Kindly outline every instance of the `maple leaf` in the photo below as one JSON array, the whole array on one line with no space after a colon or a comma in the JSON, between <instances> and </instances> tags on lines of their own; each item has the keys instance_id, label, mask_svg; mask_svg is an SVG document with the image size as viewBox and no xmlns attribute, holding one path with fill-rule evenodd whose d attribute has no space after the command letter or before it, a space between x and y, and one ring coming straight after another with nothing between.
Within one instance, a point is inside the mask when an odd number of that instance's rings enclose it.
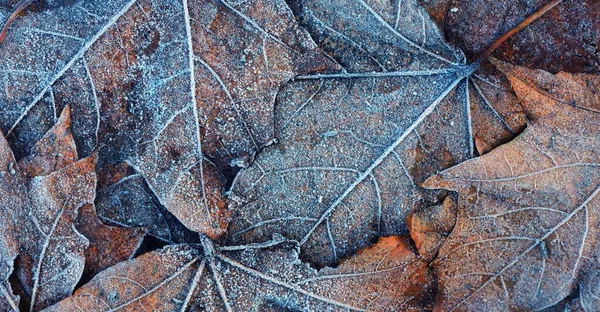
<instances>
[{"instance_id":1,"label":"maple leaf","mask_svg":"<svg viewBox=\"0 0 600 312\"><path fill-rule=\"evenodd\" d=\"M350 311L381 310L421 310L429 307L432 285L426 262L418 257L411 248L408 239L404 237L385 237L376 244L343 262L338 268L327 268L317 271L299 261L297 252L287 242L276 240L263 245L256 245L213 248L209 243L204 244L204 254L188 245L171 245L160 250L143 255L131 261L121 263L101 273L90 282L75 292L73 296L43 311L111 311L121 309L132 309L173 311L177 310L232 311L232 306L237 310L253 310L262 311L269 308L276 310Z\"/></svg>"},{"instance_id":2,"label":"maple leaf","mask_svg":"<svg viewBox=\"0 0 600 312\"><path fill-rule=\"evenodd\" d=\"M446 168L470 158L475 154L472 105L483 104L477 111L488 111L487 124L506 124L491 106L490 101L470 76L478 65L467 65L462 52L448 45L426 13L414 0L393 2L346 0L333 3L326 1L301 1L293 4L294 9L317 43L344 68L338 73L301 76L280 91L275 113L277 144L264 150L250 168L240 171L232 188L236 214L229 228L228 241L232 243L268 240L273 232L301 242L303 259L320 266L335 264L338 260L370 244L377 237L407 232L404 218L423 201L422 192L417 185L439 169Z\"/></svg>"},{"instance_id":3,"label":"maple leaf","mask_svg":"<svg viewBox=\"0 0 600 312\"><path fill-rule=\"evenodd\" d=\"M125 160L140 173L163 205L189 228L216 238L224 233L229 217L226 200L221 195L225 182L215 166L203 154L215 160L221 169L233 165L246 166L258 150L273 140L272 112L276 93L283 83L295 76L321 69L328 62L306 32L298 27L291 12L283 0L225 1L114 0L110 1L88 1L28 14L14 22L0 52L0 62L5 76L0 81L9 90L0 97L0 119L11 143L22 154L26 154L29 143L46 130L56 117L55 111L68 104L74 110L73 131L80 153L86 155L97 146L101 146L99 165L101 173Z\"/></svg>"},{"instance_id":4,"label":"maple leaf","mask_svg":"<svg viewBox=\"0 0 600 312\"><path fill-rule=\"evenodd\" d=\"M586 276L594 273L599 254L597 226L600 203L600 113L599 98L600 78L592 75L559 73L555 75L495 61L497 65L507 76L532 121L524 133L511 142L496 149L488 154L451 168L425 182L424 187L443 188L459 191L459 216L454 231L441 248L438 258L434 263L440 279L440 294L436 310L537 310L552 306L568 296L578 284L582 290L591 289Z\"/></svg>"}]
</instances>

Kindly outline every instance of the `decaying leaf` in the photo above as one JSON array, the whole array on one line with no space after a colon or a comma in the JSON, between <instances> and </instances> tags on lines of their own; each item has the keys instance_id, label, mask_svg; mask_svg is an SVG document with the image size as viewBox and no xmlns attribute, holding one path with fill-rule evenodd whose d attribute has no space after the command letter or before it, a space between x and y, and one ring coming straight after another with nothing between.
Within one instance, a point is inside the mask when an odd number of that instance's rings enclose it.
<instances>
[{"instance_id":1,"label":"decaying leaf","mask_svg":"<svg viewBox=\"0 0 600 312\"><path fill-rule=\"evenodd\" d=\"M88 204L79 208L79 212L75 228L84 236L89 240L89 245L86 249L84 254L85 258L85 265L82 280L87 282L98 273L103 270L118 263L132 258L137 250L146 234L146 230L141 228L112 227L104 224L98 219L94 206Z\"/></svg>"},{"instance_id":2,"label":"decaying leaf","mask_svg":"<svg viewBox=\"0 0 600 312\"><path fill-rule=\"evenodd\" d=\"M588 289L586 276L599 258L598 239L600 195L600 80L598 76L560 73L556 75L497 62L498 66L509 78L529 117L533 120L523 134L513 141L496 149L488 154L449 169L425 182L425 186L432 188L443 188L459 191L459 216L455 229L443 246L435 263L440 281L440 292L436 308L440 311L465 310L537 310L554 305L570 294L575 288Z\"/></svg>"},{"instance_id":3,"label":"decaying leaf","mask_svg":"<svg viewBox=\"0 0 600 312\"><path fill-rule=\"evenodd\" d=\"M421 310L427 308L430 300L432 283L426 263L415 254L405 237L385 237L373 246L345 261L337 269L327 268L317 271L298 261L297 253L280 241L274 241L272 245L254 245L238 247L225 247L215 250L205 243L204 255L187 245L173 245L141 256L133 260L121 263L101 273L89 283L80 288L74 295L45 310L50 311L82 311L146 310L175 311L183 310L202 311L244 310L261 311L270 308L274 310L312 311Z\"/></svg>"},{"instance_id":4,"label":"decaying leaf","mask_svg":"<svg viewBox=\"0 0 600 312\"><path fill-rule=\"evenodd\" d=\"M449 167L473 156L474 148L469 77L476 67L467 65L461 52L445 43L434 24L414 0L393 2L349 0L331 2L315 0L294 2L294 9L317 43L344 68L338 73L301 76L281 90L276 107L275 120L278 144L266 148L257 158L253 165L238 175L232 189L233 196L237 196L236 215L229 229L228 240L234 243L266 240L275 232L300 242L303 259L320 266L330 265L368 245L377 237L407 232L404 218L421 202L421 191L416 185L441 168ZM500 122L492 117L487 123ZM492 104L488 100L477 103Z\"/></svg>"},{"instance_id":5,"label":"decaying leaf","mask_svg":"<svg viewBox=\"0 0 600 312\"><path fill-rule=\"evenodd\" d=\"M421 209L411 212L407 218L406 223L411 237L420 255L426 260L431 261L435 258L441 246L454 227L456 220L456 200L448 195L440 205L425 207Z\"/></svg>"},{"instance_id":6,"label":"decaying leaf","mask_svg":"<svg viewBox=\"0 0 600 312\"><path fill-rule=\"evenodd\" d=\"M99 165L101 171L125 161L142 174L161 203L189 228L214 238L224 234L229 218L227 204L221 193L225 183L216 168L203 154L215 159L221 168L231 165L246 166L259 149L270 143L273 137L272 113L276 93L283 83L296 75L322 69L328 61L307 34L295 22L291 12L283 0L225 1L112 0L79 2L69 6L59 6L28 14L15 22L0 54L4 77L0 81L8 90L0 96L0 121L19 157L27 153L30 146L54 121L57 110L69 104L74 111L73 131L80 153L86 156L95 146L101 146Z\"/></svg>"}]
</instances>

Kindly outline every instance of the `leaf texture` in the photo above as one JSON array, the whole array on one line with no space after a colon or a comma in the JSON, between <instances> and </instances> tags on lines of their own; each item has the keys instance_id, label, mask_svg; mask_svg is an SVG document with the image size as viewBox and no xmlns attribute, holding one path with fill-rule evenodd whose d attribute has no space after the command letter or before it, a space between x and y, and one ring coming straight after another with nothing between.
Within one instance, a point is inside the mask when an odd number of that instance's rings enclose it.
<instances>
[{"instance_id":1,"label":"leaf texture","mask_svg":"<svg viewBox=\"0 0 600 312\"><path fill-rule=\"evenodd\" d=\"M600 122L598 106L598 91L600 80L597 76L560 73L556 75L497 62L498 67L507 75L532 121L528 128L516 139L479 158L471 160L447 170L425 182L425 186L459 191L459 216L455 229L441 249L435 264L440 280L440 293L436 311L466 310L537 310L552 306L567 297L578 284L581 289L589 289L584 277L591 273L590 265L598 260L598 211L600 207L600 152Z\"/></svg>"},{"instance_id":2,"label":"leaf texture","mask_svg":"<svg viewBox=\"0 0 600 312\"><path fill-rule=\"evenodd\" d=\"M327 61L305 31L299 28L286 4L280 0L259 0L243 2L213 1L198 1L133 0L103 2L91 1L30 14L17 23L6 43L13 50L5 50L0 58L10 70L5 75L26 77L10 88L9 98L1 99L4 127L15 145L26 154L26 143L53 123L53 112L69 104L77 116L73 121L73 131L80 153L86 156L95 146L100 146L100 170L105 171L125 161L142 174L161 203L190 229L215 237L222 235L229 219L227 204L221 193L225 182L217 169L203 154L217 160L221 168L250 163L255 152L271 141L273 136L272 113L275 95L284 82L297 75L321 69ZM45 45L38 53L19 53L24 59L16 61L11 55L19 49L25 49L22 36L35 36L34 44ZM78 23L98 24L97 28L84 27L78 29ZM58 52L62 57L48 58L44 55ZM46 15L54 17L48 22Z\"/></svg>"},{"instance_id":3,"label":"leaf texture","mask_svg":"<svg viewBox=\"0 0 600 312\"><path fill-rule=\"evenodd\" d=\"M99 220L96 214L94 205L87 204L80 208L75 226L78 232L85 236L89 241L89 245L86 249L84 254L85 260L84 272L82 274L82 281L87 282L98 273L109 267L133 257L141 244L146 234L146 230L142 228L131 228L111 226L106 225Z\"/></svg>"},{"instance_id":4,"label":"leaf texture","mask_svg":"<svg viewBox=\"0 0 600 312\"><path fill-rule=\"evenodd\" d=\"M421 203L423 195L417 185L433 173L472 157L475 153L469 77L475 67L466 65L462 53L446 44L435 25L415 1L384 2L356 0L330 2L314 0L297 2L295 10L318 44L334 57L343 68L339 73L302 76L281 90L276 107L275 120L278 144L265 149L252 166L239 174L232 188L236 201L236 214L229 230L228 240L234 243L266 240L275 232L300 242L303 259L320 266L335 264L338 260L370 244L376 237L406 232L405 216Z\"/></svg>"},{"instance_id":5,"label":"leaf texture","mask_svg":"<svg viewBox=\"0 0 600 312\"><path fill-rule=\"evenodd\" d=\"M131 261L121 263L101 273L72 296L44 311L70 311L91 310L95 311L132 310L139 309L169 311L182 310L227 311L236 310L309 310L328 311L401 310L424 309L431 294L431 282L425 261L419 259L411 248L407 239L402 237L388 237L381 239L378 243L346 261L336 269L328 268L317 271L300 262L292 248L282 246L280 241L274 241L271 246L262 245L225 247L215 250L205 244L204 256L188 245L173 245L141 256Z\"/></svg>"},{"instance_id":6,"label":"leaf texture","mask_svg":"<svg viewBox=\"0 0 600 312\"><path fill-rule=\"evenodd\" d=\"M89 241L74 229L73 225L79 207L85 204L92 204L95 196L95 158L89 157L78 161L73 138L69 130L70 120L70 111L68 107L63 110L57 124L32 148L32 154L24 158L18 164L4 162L2 166L0 194L2 208L3 228L19 235L12 237L3 235L2 240L2 306L6 307L6 301L12 310L16 310L19 301L14 297L6 281L16 255L16 277L25 303L30 306L29 311L38 311L71 294L81 275L84 263L83 252ZM11 161L12 156L5 139L2 137L2 159Z\"/></svg>"}]
</instances>

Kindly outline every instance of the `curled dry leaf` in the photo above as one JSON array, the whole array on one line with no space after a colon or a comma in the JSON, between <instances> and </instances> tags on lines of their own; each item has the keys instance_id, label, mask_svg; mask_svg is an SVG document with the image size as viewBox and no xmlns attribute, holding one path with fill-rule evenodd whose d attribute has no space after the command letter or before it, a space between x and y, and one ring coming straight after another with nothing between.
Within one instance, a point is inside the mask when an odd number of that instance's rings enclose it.
<instances>
[{"instance_id":1,"label":"curled dry leaf","mask_svg":"<svg viewBox=\"0 0 600 312\"><path fill-rule=\"evenodd\" d=\"M406 222L410 235L413 240L420 255L426 260L431 261L435 258L441 246L454 227L456 220L457 207L455 199L448 195L440 205L425 207L421 209L411 212L407 218Z\"/></svg>"},{"instance_id":2,"label":"curled dry leaf","mask_svg":"<svg viewBox=\"0 0 600 312\"><path fill-rule=\"evenodd\" d=\"M213 164L202 154L217 160L220 169L235 165L247 166L259 149L273 140L272 112L276 93L283 83L296 75L322 69L328 61L307 34L295 22L291 12L283 0L257 0L244 2L184 0L179 1L153 0L122 0L100 1L92 0L65 6L54 6L38 12L32 12L14 22L0 52L0 64L3 69L0 81L7 91L0 96L1 125L20 157L28 153L30 147L54 122L56 111L69 104L74 111L73 132L81 155L88 155L94 147L100 146L99 170L105 171L126 161L140 173L163 205L189 228L215 238L224 233L229 219L227 204L221 193L225 182Z\"/></svg>"},{"instance_id":3,"label":"curled dry leaf","mask_svg":"<svg viewBox=\"0 0 600 312\"><path fill-rule=\"evenodd\" d=\"M439 275L440 291L436 311L466 310L537 310L554 305L570 294L577 285L584 290L590 287L587 276L595 272L591 265L598 262L600 252L598 248L600 199L600 80L598 76L560 73L556 75L497 62L498 67L507 75L532 121L523 134L513 141L496 149L488 154L449 169L425 182L425 186L432 188L443 188L459 191L459 217L454 231L444 244L435 263Z\"/></svg>"},{"instance_id":4,"label":"curled dry leaf","mask_svg":"<svg viewBox=\"0 0 600 312\"><path fill-rule=\"evenodd\" d=\"M77 215L77 209L84 204L92 204L95 196L95 159L91 157L78 161L74 143L69 129L70 111L68 106L62 113L57 124L33 147L32 154L16 165L4 138L2 138L2 159L13 163L2 162L0 195L3 215L6 219L6 229L19 234L10 241L2 240L3 244L16 245L19 249L16 261L16 275L26 298L21 298L30 304L30 311L38 311L71 294L83 271L83 252L89 242L74 229L73 224ZM3 285L3 299L10 301L10 287ZM2 263L11 262L15 254L2 254ZM17 301L10 303L12 310L17 305ZM6 273L3 266L2 275Z\"/></svg>"},{"instance_id":5,"label":"curled dry leaf","mask_svg":"<svg viewBox=\"0 0 600 312\"><path fill-rule=\"evenodd\" d=\"M111 311L120 309L173 311L186 310L219 311L235 309L262 311L269 308L279 311L283 309L308 311L387 310L422 310L428 307L432 293L432 281L426 262L417 256L405 237L385 237L373 246L346 260L337 269L329 268L317 271L300 262L288 242L274 241L269 245L255 245L214 249L206 243L204 255L188 245L173 245L117 265L104 271L70 297L44 311Z\"/></svg>"},{"instance_id":6,"label":"curled dry leaf","mask_svg":"<svg viewBox=\"0 0 600 312\"><path fill-rule=\"evenodd\" d=\"M473 156L474 152L471 107L474 97L470 96L469 77L475 68L466 64L462 53L445 42L434 24L414 0L391 2L357 0L331 1L293 1L294 9L317 43L344 68L338 73L301 76L280 91L275 113L275 121L278 144L265 149L250 168L240 172L232 187L237 213L229 228L228 241L234 243L267 240L275 232L300 242L303 259L320 266L330 265L368 245L377 237L406 232L405 217L421 202L422 192L417 185L438 170L449 167ZM490 125L499 119L486 119Z\"/></svg>"}]
</instances>

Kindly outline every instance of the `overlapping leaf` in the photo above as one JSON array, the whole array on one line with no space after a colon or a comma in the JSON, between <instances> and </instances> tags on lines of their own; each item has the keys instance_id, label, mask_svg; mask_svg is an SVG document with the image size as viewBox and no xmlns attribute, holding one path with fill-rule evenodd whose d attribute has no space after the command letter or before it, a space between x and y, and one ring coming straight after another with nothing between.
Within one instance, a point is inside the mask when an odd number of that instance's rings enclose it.
<instances>
[{"instance_id":1,"label":"overlapping leaf","mask_svg":"<svg viewBox=\"0 0 600 312\"><path fill-rule=\"evenodd\" d=\"M317 271L300 262L297 253L280 241L273 241L271 245L257 245L238 247L225 247L215 250L206 243L204 255L187 245L172 245L158 251L146 254L129 262L123 262L103 272L73 295L45 311L75 311L154 310L169 311L182 310L201 311L248 310L263 311L270 308L276 310L333 311L398 310L421 310L427 308L432 286L425 261L417 257L405 237L387 237L381 239L378 243L344 262L337 269L327 268Z\"/></svg>"},{"instance_id":2,"label":"overlapping leaf","mask_svg":"<svg viewBox=\"0 0 600 312\"><path fill-rule=\"evenodd\" d=\"M217 160L221 168L249 163L256 151L273 139L272 112L275 95L283 83L296 75L321 69L327 61L307 34L297 26L289 9L282 0L260 0L239 2L215 1L116 0L112 1L88 1L31 13L15 23L0 55L4 76L1 80L7 90L0 99L3 126L20 156L27 153L30 146L54 121L56 111L69 104L74 110L73 131L81 155L87 155L96 146L100 146L100 176L109 176L111 169L126 161L142 174L161 203L191 229L215 237L223 233L230 215L221 192L225 182L211 162L203 158L203 153Z\"/></svg>"},{"instance_id":3,"label":"overlapping leaf","mask_svg":"<svg viewBox=\"0 0 600 312\"><path fill-rule=\"evenodd\" d=\"M600 78L590 75L552 74L499 63L500 69L506 73L532 121L527 130L514 141L498 148L489 154L454 167L427 181L425 185L429 187L441 187L458 191L460 195L460 212L456 227L442 248L436 264L440 280L440 300L436 308L443 311L460 310L536 310L554 305L571 293L577 285L582 290L593 289L586 276L595 272L594 265L598 260L598 212L600 208L600 113L599 99Z\"/></svg>"},{"instance_id":4,"label":"overlapping leaf","mask_svg":"<svg viewBox=\"0 0 600 312\"><path fill-rule=\"evenodd\" d=\"M250 168L241 172L233 187L233 194L238 197L239 211L229 229L229 242L248 242L268 239L272 233L280 233L301 243L303 259L319 265L329 265L367 245L377 237L407 231L403 219L422 199L417 184L436 171L470 158L474 154L469 76L476 67L467 65L461 52L447 45L426 13L413 1L386 2L350 0L332 2L315 0L294 2L294 9L317 43L335 58L344 69L338 73L299 77L282 90L278 98L275 115L278 144L264 150Z\"/></svg>"},{"instance_id":5,"label":"overlapping leaf","mask_svg":"<svg viewBox=\"0 0 600 312\"><path fill-rule=\"evenodd\" d=\"M0 195L3 215L7 217L4 228L13 234L12 240L2 240L4 245L15 246L19 249L16 261L16 273L25 297L25 302L29 303L31 311L37 311L71 294L83 271L83 252L89 242L74 229L73 223L77 215L77 210L81 205L93 203L95 195L95 184L94 159L89 157L78 161L73 139L69 130L70 120L70 111L67 107L62 114L57 124L33 147L32 154L22 159L19 163L3 164L0 184L2 189ZM11 309L15 309L17 301L11 302L9 285L3 285L6 296L1 297L10 303ZM2 159L11 159L11 152L7 145L3 143ZM2 254L2 262L12 264L15 253L6 255Z\"/></svg>"}]
</instances>

